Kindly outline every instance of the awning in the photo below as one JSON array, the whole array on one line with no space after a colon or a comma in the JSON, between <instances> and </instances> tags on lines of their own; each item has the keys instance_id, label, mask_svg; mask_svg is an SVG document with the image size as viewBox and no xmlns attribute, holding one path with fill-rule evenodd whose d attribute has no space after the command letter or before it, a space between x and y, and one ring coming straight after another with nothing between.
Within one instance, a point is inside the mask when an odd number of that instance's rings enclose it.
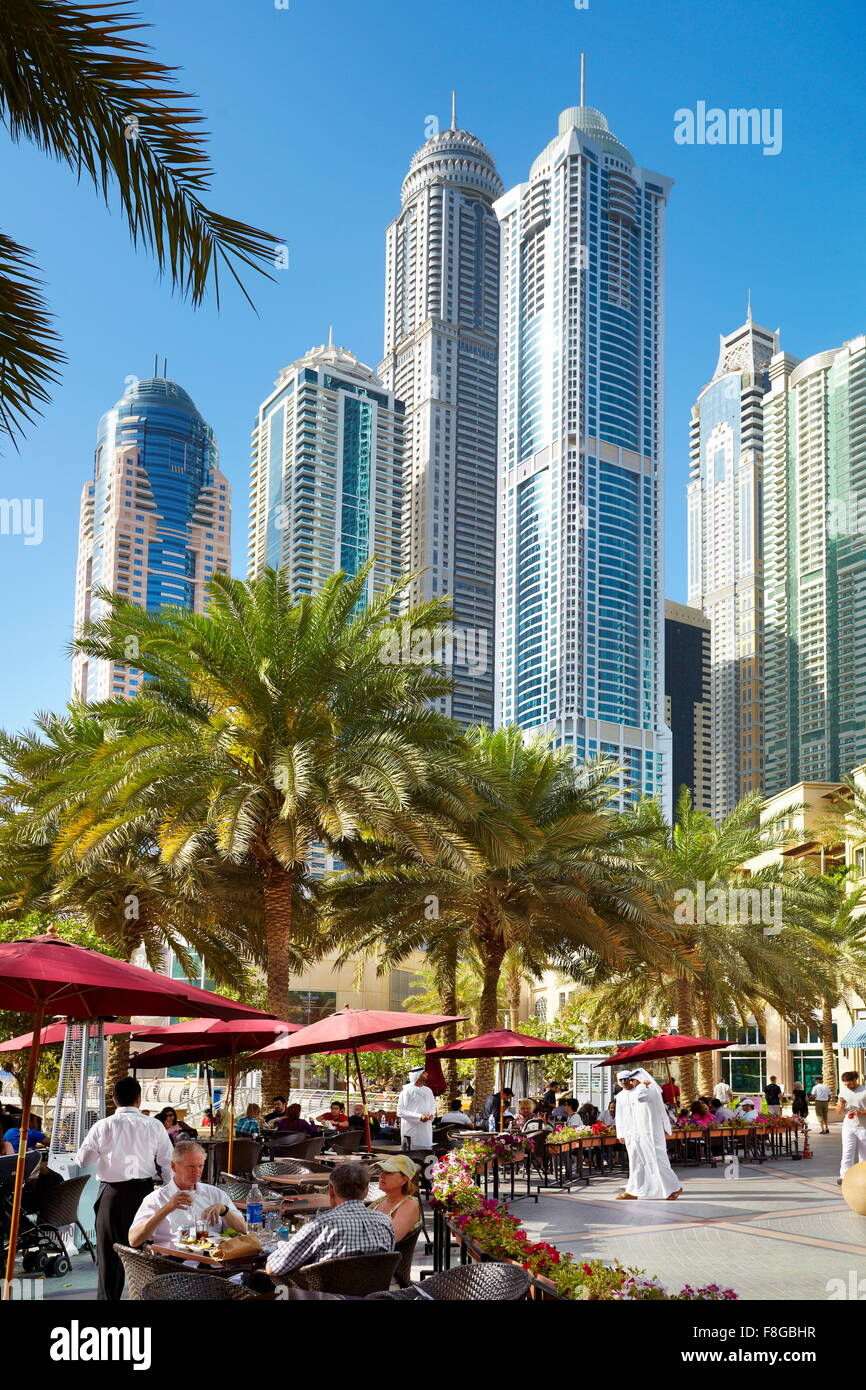
<instances>
[{"instance_id":1,"label":"awning","mask_svg":"<svg viewBox=\"0 0 866 1390\"><path fill-rule=\"evenodd\" d=\"M866 1019L860 1019L839 1042L839 1046L845 1048L866 1048Z\"/></svg>"}]
</instances>

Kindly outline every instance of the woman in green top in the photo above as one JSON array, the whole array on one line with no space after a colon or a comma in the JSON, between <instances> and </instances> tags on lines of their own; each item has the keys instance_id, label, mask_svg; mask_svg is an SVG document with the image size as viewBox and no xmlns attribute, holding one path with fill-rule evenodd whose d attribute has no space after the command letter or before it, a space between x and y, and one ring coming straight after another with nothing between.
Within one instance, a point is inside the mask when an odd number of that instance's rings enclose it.
<instances>
[{"instance_id":1,"label":"woman in green top","mask_svg":"<svg viewBox=\"0 0 866 1390\"><path fill-rule=\"evenodd\" d=\"M407 1154L400 1154L382 1161L378 1166L380 1175L378 1180L381 1196L369 1204L370 1210L377 1210L390 1217L394 1227L395 1239L397 1242L421 1226L422 1218L420 1203L417 1197L416 1175L420 1169Z\"/></svg>"}]
</instances>

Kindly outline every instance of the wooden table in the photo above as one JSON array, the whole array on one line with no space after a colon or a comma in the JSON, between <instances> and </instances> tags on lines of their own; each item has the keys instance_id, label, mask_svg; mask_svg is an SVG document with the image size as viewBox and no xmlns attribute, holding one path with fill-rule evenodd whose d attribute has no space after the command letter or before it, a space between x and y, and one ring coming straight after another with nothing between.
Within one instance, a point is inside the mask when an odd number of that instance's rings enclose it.
<instances>
[{"instance_id":1,"label":"wooden table","mask_svg":"<svg viewBox=\"0 0 866 1390\"><path fill-rule=\"evenodd\" d=\"M235 1259L216 1259L209 1254L196 1250L192 1247L180 1246L176 1244L152 1244L151 1249L157 1254L177 1259L181 1261L192 1261L206 1268L234 1273L260 1265L267 1257L267 1251L241 1256Z\"/></svg>"},{"instance_id":2,"label":"wooden table","mask_svg":"<svg viewBox=\"0 0 866 1390\"><path fill-rule=\"evenodd\" d=\"M330 1171L322 1173L295 1173L271 1175L261 1180L262 1184L266 1186L291 1189L306 1185L325 1187L329 1184L331 1177Z\"/></svg>"},{"instance_id":3,"label":"wooden table","mask_svg":"<svg viewBox=\"0 0 866 1390\"><path fill-rule=\"evenodd\" d=\"M314 1194L294 1194L283 1197L281 1203L281 1210L287 1215L308 1214L329 1208L331 1204L327 1193L316 1193Z\"/></svg>"}]
</instances>

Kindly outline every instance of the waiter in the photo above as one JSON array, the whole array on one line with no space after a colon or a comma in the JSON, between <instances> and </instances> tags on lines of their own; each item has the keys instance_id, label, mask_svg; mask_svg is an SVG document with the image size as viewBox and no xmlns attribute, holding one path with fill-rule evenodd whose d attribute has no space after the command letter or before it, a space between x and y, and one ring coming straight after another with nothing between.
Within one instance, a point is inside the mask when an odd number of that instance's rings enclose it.
<instances>
[{"instance_id":1,"label":"waiter","mask_svg":"<svg viewBox=\"0 0 866 1390\"><path fill-rule=\"evenodd\" d=\"M406 1151L433 1148L432 1121L435 1114L435 1099L432 1091L427 1084L427 1075L420 1067L409 1072L409 1083L402 1088L398 1101L397 1114L401 1127L401 1147Z\"/></svg>"},{"instance_id":2,"label":"waiter","mask_svg":"<svg viewBox=\"0 0 866 1390\"><path fill-rule=\"evenodd\" d=\"M126 1077L114 1084L113 1093L117 1108L113 1115L99 1120L91 1127L75 1157L81 1170L95 1169L100 1188L95 1204L98 1275L98 1300L120 1301L124 1286L124 1269L113 1248L115 1242L128 1246L129 1229L143 1201L151 1193L158 1170L164 1184L171 1180L173 1148L164 1126L158 1121L141 1114L141 1086L135 1078Z\"/></svg>"}]
</instances>

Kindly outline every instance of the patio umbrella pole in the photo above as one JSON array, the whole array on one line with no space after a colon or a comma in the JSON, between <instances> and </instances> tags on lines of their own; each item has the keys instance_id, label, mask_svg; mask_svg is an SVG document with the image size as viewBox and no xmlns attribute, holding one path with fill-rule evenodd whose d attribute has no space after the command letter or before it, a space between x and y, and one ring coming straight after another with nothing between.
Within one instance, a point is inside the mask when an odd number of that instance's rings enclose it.
<instances>
[{"instance_id":1,"label":"patio umbrella pole","mask_svg":"<svg viewBox=\"0 0 866 1390\"><path fill-rule=\"evenodd\" d=\"M39 998L35 1012L34 1040L31 1046L22 1104L21 1125L19 1133L18 1158L15 1175L13 1202L9 1225L6 1273L2 1296L2 1301L11 1300L21 1209L24 1174L31 1105L41 1048L41 1035L45 1010L45 1001Z\"/></svg>"},{"instance_id":2,"label":"patio umbrella pole","mask_svg":"<svg viewBox=\"0 0 866 1390\"><path fill-rule=\"evenodd\" d=\"M357 1047L353 1041L352 1046L364 1110L365 1134L367 1152L371 1151L371 1135L365 1088L358 1055ZM347 1091L347 1108L348 1106L348 1089ZM347 1068L348 1066L348 1053L347 1055Z\"/></svg>"},{"instance_id":3,"label":"patio umbrella pole","mask_svg":"<svg viewBox=\"0 0 866 1390\"><path fill-rule=\"evenodd\" d=\"M229 1114L228 1159L228 1171L232 1173L234 1129L234 1102L235 1080L236 1052L235 1039L232 1040L230 1071Z\"/></svg>"}]
</instances>

